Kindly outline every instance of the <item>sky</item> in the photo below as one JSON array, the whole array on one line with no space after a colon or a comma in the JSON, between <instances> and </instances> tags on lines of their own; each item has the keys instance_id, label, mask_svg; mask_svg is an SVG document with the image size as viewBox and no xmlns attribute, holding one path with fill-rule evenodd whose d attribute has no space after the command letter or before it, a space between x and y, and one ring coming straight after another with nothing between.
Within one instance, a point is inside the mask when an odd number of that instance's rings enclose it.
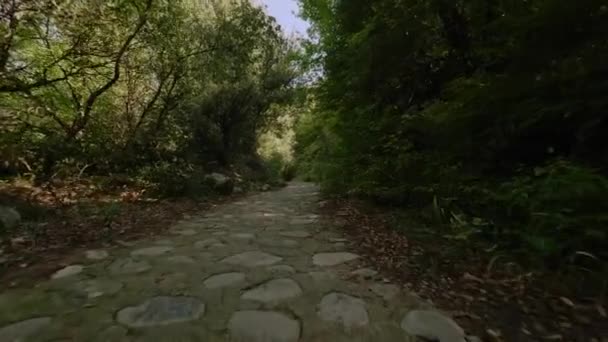
<instances>
[{"instance_id":1,"label":"sky","mask_svg":"<svg viewBox=\"0 0 608 342\"><path fill-rule=\"evenodd\" d=\"M276 18L277 22L281 25L282 29L289 35L294 33L298 33L301 35L306 35L306 31L310 24L297 17L298 7L297 0L258 0L255 2L265 5L268 14Z\"/></svg>"}]
</instances>

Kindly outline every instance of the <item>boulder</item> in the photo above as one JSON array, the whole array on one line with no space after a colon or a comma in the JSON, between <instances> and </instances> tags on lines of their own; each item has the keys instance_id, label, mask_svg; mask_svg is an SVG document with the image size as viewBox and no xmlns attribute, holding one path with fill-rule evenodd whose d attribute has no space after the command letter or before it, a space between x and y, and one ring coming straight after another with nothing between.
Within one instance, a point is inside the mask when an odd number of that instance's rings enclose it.
<instances>
[{"instance_id":1,"label":"boulder","mask_svg":"<svg viewBox=\"0 0 608 342\"><path fill-rule=\"evenodd\" d=\"M232 179L227 176L220 173L212 173L205 176L204 180L208 184L216 191L222 194L228 195L232 193L234 188L234 183Z\"/></svg>"},{"instance_id":2,"label":"boulder","mask_svg":"<svg viewBox=\"0 0 608 342\"><path fill-rule=\"evenodd\" d=\"M0 206L0 229L12 229L18 225L21 220L21 216L18 211L13 208L4 206Z\"/></svg>"}]
</instances>

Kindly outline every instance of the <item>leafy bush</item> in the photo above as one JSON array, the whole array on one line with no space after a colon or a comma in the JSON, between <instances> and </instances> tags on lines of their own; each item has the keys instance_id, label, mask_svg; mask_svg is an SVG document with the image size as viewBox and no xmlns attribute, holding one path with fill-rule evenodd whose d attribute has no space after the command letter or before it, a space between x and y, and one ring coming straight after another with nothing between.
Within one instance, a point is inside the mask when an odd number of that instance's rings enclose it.
<instances>
[{"instance_id":1,"label":"leafy bush","mask_svg":"<svg viewBox=\"0 0 608 342\"><path fill-rule=\"evenodd\" d=\"M189 163L182 161L169 162L166 161L162 162L158 162L153 165L144 167L139 170L139 179L146 185L152 186L156 193L162 196L172 197L183 196L188 196L197 197L209 194L210 188L204 180L204 173L201 168Z\"/></svg>"}]
</instances>

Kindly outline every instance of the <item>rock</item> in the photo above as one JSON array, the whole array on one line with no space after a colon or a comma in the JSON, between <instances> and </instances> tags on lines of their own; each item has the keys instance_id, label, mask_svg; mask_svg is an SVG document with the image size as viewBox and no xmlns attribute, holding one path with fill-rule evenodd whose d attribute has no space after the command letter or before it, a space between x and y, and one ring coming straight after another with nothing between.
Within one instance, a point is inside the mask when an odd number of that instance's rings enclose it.
<instances>
[{"instance_id":1,"label":"rock","mask_svg":"<svg viewBox=\"0 0 608 342\"><path fill-rule=\"evenodd\" d=\"M7 326L0 328L0 340L10 342L19 342L28 340L29 338L38 334L41 330L50 325L51 321L51 317L40 317L26 320L11 324Z\"/></svg>"},{"instance_id":2,"label":"rock","mask_svg":"<svg viewBox=\"0 0 608 342\"><path fill-rule=\"evenodd\" d=\"M241 194L245 192L244 191L243 188L239 186L235 186L233 190L233 193L237 194Z\"/></svg>"},{"instance_id":3,"label":"rock","mask_svg":"<svg viewBox=\"0 0 608 342\"><path fill-rule=\"evenodd\" d=\"M85 269L82 265L69 265L71 266L64 267L64 268L57 271L51 276L51 279L58 279L67 277L79 274L80 273Z\"/></svg>"},{"instance_id":4,"label":"rock","mask_svg":"<svg viewBox=\"0 0 608 342\"><path fill-rule=\"evenodd\" d=\"M306 238L310 236L310 233L309 233L305 231L290 231L286 232L281 232L280 235L282 236L296 238Z\"/></svg>"},{"instance_id":5,"label":"rock","mask_svg":"<svg viewBox=\"0 0 608 342\"><path fill-rule=\"evenodd\" d=\"M463 329L451 319L436 311L428 310L413 310L405 316L401 323L401 328L411 335L421 337L430 340L437 340L441 342L465 342L465 335Z\"/></svg>"},{"instance_id":6,"label":"rock","mask_svg":"<svg viewBox=\"0 0 608 342\"><path fill-rule=\"evenodd\" d=\"M332 266L336 265L357 259L359 256L355 254L346 252L337 252L335 253L321 253L313 255L313 264L317 266Z\"/></svg>"},{"instance_id":7,"label":"rock","mask_svg":"<svg viewBox=\"0 0 608 342\"><path fill-rule=\"evenodd\" d=\"M351 272L351 276L352 275L366 279L370 279L374 277L374 276L378 274L378 272L372 269L368 268L361 268Z\"/></svg>"},{"instance_id":8,"label":"rock","mask_svg":"<svg viewBox=\"0 0 608 342\"><path fill-rule=\"evenodd\" d=\"M298 321L290 318L282 313L269 311L238 311L233 314L228 324L228 329L230 337L230 341L237 342L298 342L300 335L300 325Z\"/></svg>"},{"instance_id":9,"label":"rock","mask_svg":"<svg viewBox=\"0 0 608 342\"><path fill-rule=\"evenodd\" d=\"M148 262L144 261L135 261L129 258L120 259L113 262L109 267L110 272L117 275L133 274L145 272L151 268L151 266Z\"/></svg>"},{"instance_id":10,"label":"rock","mask_svg":"<svg viewBox=\"0 0 608 342\"><path fill-rule=\"evenodd\" d=\"M298 284L293 279L283 278L269 281L250 290L245 292L241 297L241 299L250 300L267 303L276 303L288 299L300 296L302 294L302 290Z\"/></svg>"},{"instance_id":11,"label":"rock","mask_svg":"<svg viewBox=\"0 0 608 342\"><path fill-rule=\"evenodd\" d=\"M117 322L126 326L133 328L156 326L161 326L176 323L192 321L200 318L205 313L205 305L195 298L187 297L166 297L162 296L152 298L137 306L124 308L117 313L116 318Z\"/></svg>"},{"instance_id":12,"label":"rock","mask_svg":"<svg viewBox=\"0 0 608 342\"><path fill-rule=\"evenodd\" d=\"M363 300L341 293L331 293L324 296L321 301L318 308L318 315L322 320L340 323L344 327L347 332L354 328L358 328L366 326L369 324L369 317Z\"/></svg>"},{"instance_id":13,"label":"rock","mask_svg":"<svg viewBox=\"0 0 608 342\"><path fill-rule=\"evenodd\" d=\"M227 287L243 282L246 279L245 274L236 272L228 273L214 275L206 279L203 283L204 286L210 289L213 289Z\"/></svg>"},{"instance_id":14,"label":"rock","mask_svg":"<svg viewBox=\"0 0 608 342\"><path fill-rule=\"evenodd\" d=\"M268 271L273 274L292 274L296 273L296 271L292 266L286 265L274 265L276 266L271 266L267 268Z\"/></svg>"},{"instance_id":15,"label":"rock","mask_svg":"<svg viewBox=\"0 0 608 342\"><path fill-rule=\"evenodd\" d=\"M395 285L389 284L375 283L377 284L372 284L369 288L373 293L381 297L386 301L390 301L399 294L400 290L398 289L400 288Z\"/></svg>"},{"instance_id":16,"label":"rock","mask_svg":"<svg viewBox=\"0 0 608 342\"><path fill-rule=\"evenodd\" d=\"M176 234L184 236L193 236L199 233L196 230L192 229L182 229L184 230L179 230L175 231L175 235Z\"/></svg>"},{"instance_id":17,"label":"rock","mask_svg":"<svg viewBox=\"0 0 608 342\"><path fill-rule=\"evenodd\" d=\"M15 228L19 224L21 220L21 216L18 211L13 208L0 205L0 234L2 230L9 230Z\"/></svg>"},{"instance_id":18,"label":"rock","mask_svg":"<svg viewBox=\"0 0 608 342\"><path fill-rule=\"evenodd\" d=\"M113 325L103 330L99 334L93 341L98 342L104 342L113 341L111 342L120 341L125 341L128 333L127 329L121 326Z\"/></svg>"},{"instance_id":19,"label":"rock","mask_svg":"<svg viewBox=\"0 0 608 342\"><path fill-rule=\"evenodd\" d=\"M255 238L255 234L249 233L234 233L236 234L232 234L231 237L238 239L246 240L250 240Z\"/></svg>"},{"instance_id":20,"label":"rock","mask_svg":"<svg viewBox=\"0 0 608 342\"><path fill-rule=\"evenodd\" d=\"M158 256L169 252L173 250L173 247L165 246L157 246L153 247L149 247L135 250L131 252L132 257L133 256Z\"/></svg>"},{"instance_id":21,"label":"rock","mask_svg":"<svg viewBox=\"0 0 608 342\"><path fill-rule=\"evenodd\" d=\"M97 279L92 280L87 280L79 282L75 286L75 290L80 293L84 294L87 298L92 299L100 297L106 295L112 295L117 293L123 288L123 284L119 282L111 280Z\"/></svg>"},{"instance_id":22,"label":"rock","mask_svg":"<svg viewBox=\"0 0 608 342\"><path fill-rule=\"evenodd\" d=\"M260 251L250 251L231 256L224 259L220 262L234 265L238 265L248 267L267 266L275 264L283 260L281 259L283 258Z\"/></svg>"},{"instance_id":23,"label":"rock","mask_svg":"<svg viewBox=\"0 0 608 342\"><path fill-rule=\"evenodd\" d=\"M261 191L262 191L266 192L271 190L271 186L269 184L265 184L261 187Z\"/></svg>"},{"instance_id":24,"label":"rock","mask_svg":"<svg viewBox=\"0 0 608 342\"><path fill-rule=\"evenodd\" d=\"M332 280L335 279L335 275L333 273L322 271L312 271L314 272L309 272L308 275L312 278L314 282L322 284Z\"/></svg>"},{"instance_id":25,"label":"rock","mask_svg":"<svg viewBox=\"0 0 608 342\"><path fill-rule=\"evenodd\" d=\"M195 242L194 246L197 248L202 249L208 248L209 247L213 245L221 243L221 241L215 238L211 238L207 239Z\"/></svg>"},{"instance_id":26,"label":"rock","mask_svg":"<svg viewBox=\"0 0 608 342\"><path fill-rule=\"evenodd\" d=\"M101 260L106 259L109 255L109 253L107 251L103 250L89 250L85 252L86 258L92 260Z\"/></svg>"},{"instance_id":27,"label":"rock","mask_svg":"<svg viewBox=\"0 0 608 342\"><path fill-rule=\"evenodd\" d=\"M208 184L216 191L222 194L227 195L231 194L234 189L234 182L228 177L222 174L218 173L212 173L205 176L204 180Z\"/></svg>"},{"instance_id":28,"label":"rock","mask_svg":"<svg viewBox=\"0 0 608 342\"><path fill-rule=\"evenodd\" d=\"M172 256L167 258L167 261L174 263L181 264L191 264L195 263L195 260L192 258L188 256L185 256L180 255L176 256Z\"/></svg>"}]
</instances>

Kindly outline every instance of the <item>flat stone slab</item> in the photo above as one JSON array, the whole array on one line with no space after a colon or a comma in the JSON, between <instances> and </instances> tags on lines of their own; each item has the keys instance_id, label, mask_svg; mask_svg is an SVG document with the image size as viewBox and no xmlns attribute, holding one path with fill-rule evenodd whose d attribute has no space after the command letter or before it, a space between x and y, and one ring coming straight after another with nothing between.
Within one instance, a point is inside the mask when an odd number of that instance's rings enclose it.
<instances>
[{"instance_id":1,"label":"flat stone slab","mask_svg":"<svg viewBox=\"0 0 608 342\"><path fill-rule=\"evenodd\" d=\"M66 267L65 267L57 271L51 275L51 279L58 279L76 275L80 273L85 269L82 265L71 265Z\"/></svg>"},{"instance_id":2,"label":"flat stone slab","mask_svg":"<svg viewBox=\"0 0 608 342\"><path fill-rule=\"evenodd\" d=\"M313 255L313 264L317 266L333 266L354 260L360 257L355 254L347 252L336 252L334 253L321 253Z\"/></svg>"},{"instance_id":3,"label":"flat stone slab","mask_svg":"<svg viewBox=\"0 0 608 342\"><path fill-rule=\"evenodd\" d=\"M17 342L26 341L31 337L35 335L40 331L51 324L51 317L40 317L26 320L11 324L0 328L0 341Z\"/></svg>"},{"instance_id":4,"label":"flat stone slab","mask_svg":"<svg viewBox=\"0 0 608 342\"><path fill-rule=\"evenodd\" d=\"M123 284L121 282L105 279L94 279L90 280L85 280L77 283L74 287L76 292L80 293L84 295L89 299L94 299L106 295L113 295L119 292L123 288Z\"/></svg>"},{"instance_id":5,"label":"flat stone slab","mask_svg":"<svg viewBox=\"0 0 608 342\"><path fill-rule=\"evenodd\" d=\"M282 313L270 311L238 311L233 314L228 324L228 329L230 337L230 341L237 342L298 342L300 335L300 323L296 320L289 317Z\"/></svg>"},{"instance_id":6,"label":"flat stone slab","mask_svg":"<svg viewBox=\"0 0 608 342\"><path fill-rule=\"evenodd\" d=\"M405 316L401 323L401 328L411 335L421 337L430 340L435 340L443 342L465 342L465 335L462 328L450 318L436 311L430 310L413 310Z\"/></svg>"},{"instance_id":7,"label":"flat stone slab","mask_svg":"<svg viewBox=\"0 0 608 342\"><path fill-rule=\"evenodd\" d=\"M234 233L236 234L232 234L231 237L238 239L248 240L253 239L255 238L255 234L249 233Z\"/></svg>"},{"instance_id":8,"label":"flat stone slab","mask_svg":"<svg viewBox=\"0 0 608 342\"><path fill-rule=\"evenodd\" d=\"M183 322L193 321L198 319L205 313L205 305L197 299L189 297L169 297L162 296L149 299L139 305L125 308L119 311L116 316L116 322L132 328L137 328L155 326L160 326Z\"/></svg>"},{"instance_id":9,"label":"flat stone slab","mask_svg":"<svg viewBox=\"0 0 608 342\"><path fill-rule=\"evenodd\" d=\"M109 253L107 251L103 250L89 250L85 252L85 254L86 258L92 260L101 260L106 259L109 255Z\"/></svg>"},{"instance_id":10,"label":"flat stone slab","mask_svg":"<svg viewBox=\"0 0 608 342\"><path fill-rule=\"evenodd\" d=\"M191 264L195 263L195 260L188 256L179 255L175 256L171 256L167 258L167 261L174 263L181 264Z\"/></svg>"},{"instance_id":11,"label":"flat stone slab","mask_svg":"<svg viewBox=\"0 0 608 342\"><path fill-rule=\"evenodd\" d=\"M219 244L222 242L218 239L214 238L210 238L208 239L207 239L195 242L194 246L197 248L198 248L202 249L211 247L213 245Z\"/></svg>"},{"instance_id":12,"label":"flat stone slab","mask_svg":"<svg viewBox=\"0 0 608 342\"><path fill-rule=\"evenodd\" d=\"M399 294L400 290L398 286L391 284L376 283L369 286L369 289L375 294L381 297L386 301L389 301L393 299Z\"/></svg>"},{"instance_id":13,"label":"flat stone slab","mask_svg":"<svg viewBox=\"0 0 608 342\"><path fill-rule=\"evenodd\" d=\"M226 273L214 275L210 277L203 281L203 285L207 288L212 289L227 287L235 285L243 282L246 278L245 273L234 272Z\"/></svg>"},{"instance_id":14,"label":"flat stone slab","mask_svg":"<svg viewBox=\"0 0 608 342\"><path fill-rule=\"evenodd\" d=\"M310 237L310 233L309 233L305 231L288 231L284 232L281 232L280 235L282 236L296 238L305 238Z\"/></svg>"},{"instance_id":15,"label":"flat stone slab","mask_svg":"<svg viewBox=\"0 0 608 342\"><path fill-rule=\"evenodd\" d=\"M296 273L296 271L292 266L286 265L277 265L268 267L267 266L267 270L273 274L292 274Z\"/></svg>"},{"instance_id":16,"label":"flat stone slab","mask_svg":"<svg viewBox=\"0 0 608 342\"><path fill-rule=\"evenodd\" d=\"M142 260L143 261L136 261L130 258L123 258L125 259L120 259L113 262L109 267L109 271L114 274L120 275L141 273L147 271L151 269L151 265L147 262Z\"/></svg>"},{"instance_id":17,"label":"flat stone slab","mask_svg":"<svg viewBox=\"0 0 608 342\"><path fill-rule=\"evenodd\" d=\"M199 233L196 230L192 229L181 229L183 230L178 230L174 231L174 233L179 235L186 236L193 236Z\"/></svg>"},{"instance_id":18,"label":"flat stone slab","mask_svg":"<svg viewBox=\"0 0 608 342\"><path fill-rule=\"evenodd\" d=\"M173 250L173 247L165 246L156 246L154 247L149 247L135 250L131 252L132 257L133 256L148 256L146 257L159 256L165 254Z\"/></svg>"},{"instance_id":19,"label":"flat stone slab","mask_svg":"<svg viewBox=\"0 0 608 342\"><path fill-rule=\"evenodd\" d=\"M275 264L283 260L282 258L277 256L260 251L250 251L231 256L223 259L221 262L233 265L236 265L248 267L267 266Z\"/></svg>"},{"instance_id":20,"label":"flat stone slab","mask_svg":"<svg viewBox=\"0 0 608 342\"><path fill-rule=\"evenodd\" d=\"M241 299L250 300L267 303L276 303L288 299L297 297L302 294L302 290L298 284L298 283L291 279L287 278L282 278L269 281L252 289L245 292L241 297Z\"/></svg>"},{"instance_id":21,"label":"flat stone slab","mask_svg":"<svg viewBox=\"0 0 608 342\"><path fill-rule=\"evenodd\" d=\"M344 327L347 332L355 328L360 328L369 325L369 319L365 303L363 300L341 293L335 293L331 293L323 297L318 307L318 315L322 320L339 323Z\"/></svg>"}]
</instances>

